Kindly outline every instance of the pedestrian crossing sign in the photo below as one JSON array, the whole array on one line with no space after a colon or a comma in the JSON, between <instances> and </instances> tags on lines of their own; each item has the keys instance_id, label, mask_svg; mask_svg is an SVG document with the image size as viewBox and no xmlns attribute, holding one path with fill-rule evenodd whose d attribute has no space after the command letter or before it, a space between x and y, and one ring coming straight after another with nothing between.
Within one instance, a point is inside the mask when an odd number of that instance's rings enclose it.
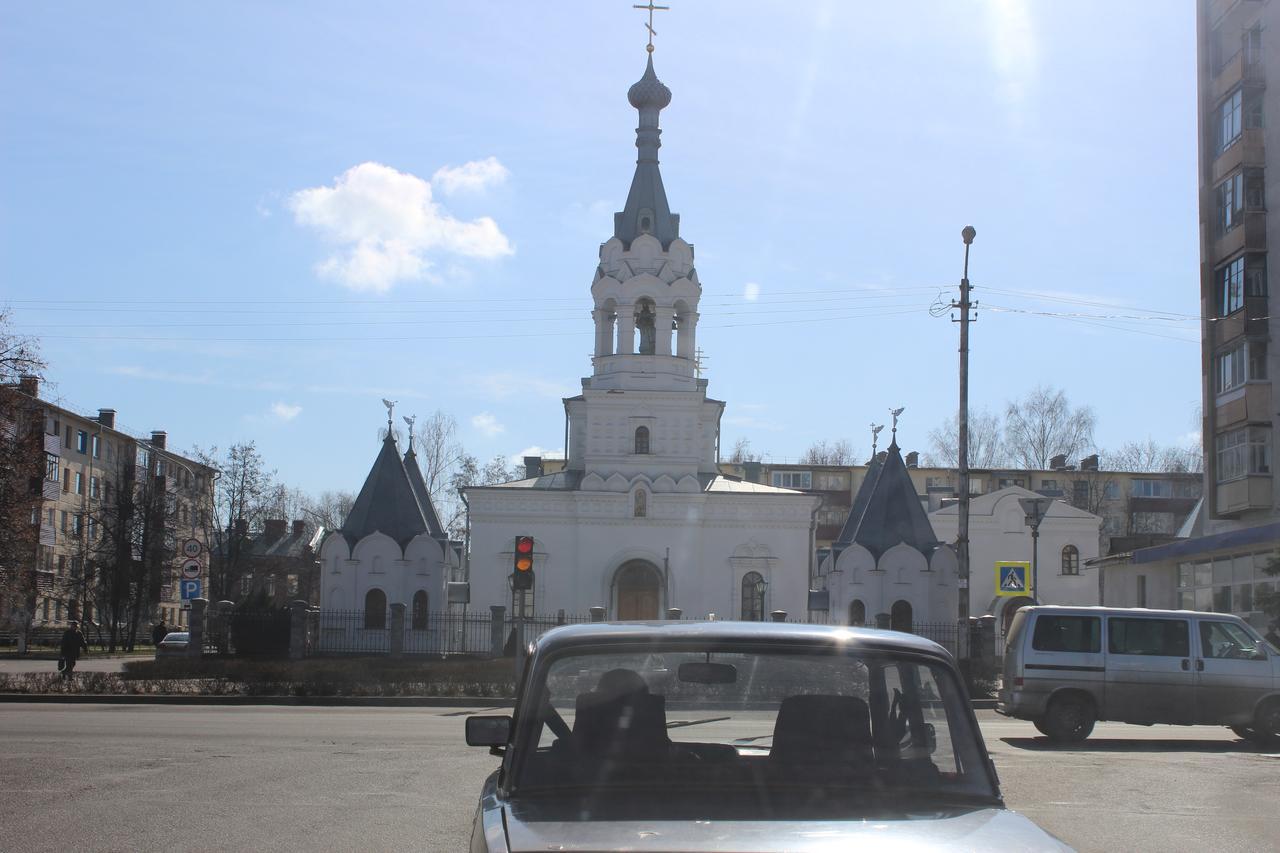
<instances>
[{"instance_id":1,"label":"pedestrian crossing sign","mask_svg":"<svg viewBox=\"0 0 1280 853\"><path fill-rule=\"evenodd\" d=\"M995 564L996 578L996 595L1009 597L1016 596L1032 596L1030 577L1030 564L1026 562L999 562Z\"/></svg>"}]
</instances>

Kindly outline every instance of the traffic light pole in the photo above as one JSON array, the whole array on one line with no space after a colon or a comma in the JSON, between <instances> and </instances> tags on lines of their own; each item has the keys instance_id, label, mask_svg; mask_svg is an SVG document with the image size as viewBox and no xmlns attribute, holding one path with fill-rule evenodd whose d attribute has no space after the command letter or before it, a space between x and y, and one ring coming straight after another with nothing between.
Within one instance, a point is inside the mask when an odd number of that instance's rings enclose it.
<instances>
[{"instance_id":1,"label":"traffic light pole","mask_svg":"<svg viewBox=\"0 0 1280 853\"><path fill-rule=\"evenodd\" d=\"M526 654L525 645L523 641L526 599L526 590L517 590L516 601L515 628L515 685L519 685Z\"/></svg>"}]
</instances>

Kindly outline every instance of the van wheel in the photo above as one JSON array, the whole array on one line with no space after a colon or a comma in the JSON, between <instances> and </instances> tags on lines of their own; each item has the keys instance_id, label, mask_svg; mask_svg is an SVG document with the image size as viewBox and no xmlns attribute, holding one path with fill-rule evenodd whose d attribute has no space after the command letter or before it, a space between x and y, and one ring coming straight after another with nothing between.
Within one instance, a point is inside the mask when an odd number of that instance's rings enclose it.
<instances>
[{"instance_id":1,"label":"van wheel","mask_svg":"<svg viewBox=\"0 0 1280 853\"><path fill-rule=\"evenodd\" d=\"M1253 738L1262 748L1273 749L1280 749L1280 700L1273 699L1264 704L1257 712Z\"/></svg>"},{"instance_id":2,"label":"van wheel","mask_svg":"<svg viewBox=\"0 0 1280 853\"><path fill-rule=\"evenodd\" d=\"M1052 700L1044 717L1036 723L1037 728L1053 741L1060 742L1082 742L1092 732L1096 719L1092 703L1085 699L1074 696L1062 696Z\"/></svg>"}]
</instances>

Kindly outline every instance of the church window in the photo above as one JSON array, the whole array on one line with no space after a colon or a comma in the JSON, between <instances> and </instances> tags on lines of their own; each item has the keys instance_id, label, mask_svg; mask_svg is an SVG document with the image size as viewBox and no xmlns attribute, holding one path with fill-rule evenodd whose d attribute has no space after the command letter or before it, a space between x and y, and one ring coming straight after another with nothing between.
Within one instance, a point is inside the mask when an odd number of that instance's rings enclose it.
<instances>
[{"instance_id":1,"label":"church window","mask_svg":"<svg viewBox=\"0 0 1280 853\"><path fill-rule=\"evenodd\" d=\"M424 590L419 590L414 595L412 600L411 623L412 630L418 631L427 629L428 625L428 605L429 601L427 592Z\"/></svg>"},{"instance_id":2,"label":"church window","mask_svg":"<svg viewBox=\"0 0 1280 853\"><path fill-rule=\"evenodd\" d=\"M850 603L849 610L849 624L852 626L862 626L866 624L866 608L865 603L860 600L856 599Z\"/></svg>"},{"instance_id":3,"label":"church window","mask_svg":"<svg viewBox=\"0 0 1280 853\"><path fill-rule=\"evenodd\" d=\"M634 445L634 454L650 454L650 432L647 426L640 426L635 430Z\"/></svg>"},{"instance_id":4,"label":"church window","mask_svg":"<svg viewBox=\"0 0 1280 853\"><path fill-rule=\"evenodd\" d=\"M1067 545L1062 549L1061 558L1062 574L1067 575L1079 575L1079 552L1075 545Z\"/></svg>"},{"instance_id":5,"label":"church window","mask_svg":"<svg viewBox=\"0 0 1280 853\"><path fill-rule=\"evenodd\" d=\"M652 212L648 208L639 210L639 231L642 233L651 233L653 219Z\"/></svg>"},{"instance_id":6,"label":"church window","mask_svg":"<svg viewBox=\"0 0 1280 853\"><path fill-rule=\"evenodd\" d=\"M766 582L760 573L753 571L747 573L742 577L741 615L742 621L764 621L764 597L766 586Z\"/></svg>"},{"instance_id":7,"label":"church window","mask_svg":"<svg viewBox=\"0 0 1280 853\"><path fill-rule=\"evenodd\" d=\"M381 590L376 588L368 591L365 600L364 629L385 629L387 625L387 601L385 593Z\"/></svg>"},{"instance_id":8,"label":"church window","mask_svg":"<svg viewBox=\"0 0 1280 853\"><path fill-rule=\"evenodd\" d=\"M910 603L904 600L897 600L892 606L890 616L890 630L911 633L913 624L913 609Z\"/></svg>"},{"instance_id":9,"label":"church window","mask_svg":"<svg viewBox=\"0 0 1280 853\"><path fill-rule=\"evenodd\" d=\"M647 516L647 494L642 488L636 491L634 499L634 517L641 518Z\"/></svg>"}]
</instances>

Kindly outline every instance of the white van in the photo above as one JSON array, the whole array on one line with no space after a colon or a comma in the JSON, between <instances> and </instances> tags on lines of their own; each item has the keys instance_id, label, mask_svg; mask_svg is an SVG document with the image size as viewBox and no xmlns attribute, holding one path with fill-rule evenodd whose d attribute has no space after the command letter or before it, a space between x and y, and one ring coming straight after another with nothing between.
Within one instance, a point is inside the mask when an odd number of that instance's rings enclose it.
<instances>
[{"instance_id":1,"label":"white van","mask_svg":"<svg viewBox=\"0 0 1280 853\"><path fill-rule=\"evenodd\" d=\"M1081 741L1089 735L1097 719L1140 724L1225 725L1241 736L1269 746L1280 746L1280 652L1239 617L1218 613L1096 607L1030 606L1017 612L1008 633L997 713L1030 721L1044 734L1057 741Z\"/></svg>"}]
</instances>

